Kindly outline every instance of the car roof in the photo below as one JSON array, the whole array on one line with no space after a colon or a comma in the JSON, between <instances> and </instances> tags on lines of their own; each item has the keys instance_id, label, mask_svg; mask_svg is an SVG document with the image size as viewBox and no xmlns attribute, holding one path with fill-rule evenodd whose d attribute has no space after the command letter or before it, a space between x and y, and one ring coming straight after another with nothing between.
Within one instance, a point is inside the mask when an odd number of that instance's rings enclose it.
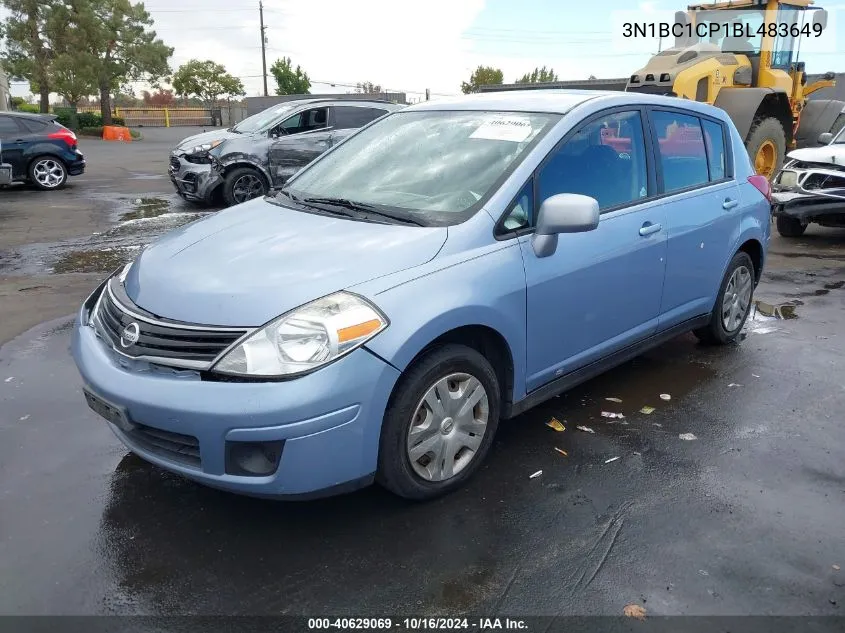
<instances>
[{"instance_id":1,"label":"car roof","mask_svg":"<svg viewBox=\"0 0 845 633\"><path fill-rule=\"evenodd\" d=\"M706 104L679 98L635 92L555 89L523 90L482 93L446 98L420 103L407 107L407 111L465 110L484 111L536 112L565 114L577 106L589 102L592 110L625 105L656 105L669 106L709 115L723 120L727 119L724 111Z\"/></svg>"},{"instance_id":2,"label":"car roof","mask_svg":"<svg viewBox=\"0 0 845 633\"><path fill-rule=\"evenodd\" d=\"M0 114L4 114L19 118L44 121L48 122L53 121L58 117L56 115L48 113L30 113L15 111L7 111L5 112L0 112Z\"/></svg>"},{"instance_id":3,"label":"car roof","mask_svg":"<svg viewBox=\"0 0 845 633\"><path fill-rule=\"evenodd\" d=\"M403 104L396 104L390 101L374 99L356 99L322 98L311 98L309 99L294 100L286 102L281 102L272 107L285 104L289 104L298 106L302 105L309 106L318 103L350 105L371 105L376 104L380 106L386 106L401 107Z\"/></svg>"}]
</instances>

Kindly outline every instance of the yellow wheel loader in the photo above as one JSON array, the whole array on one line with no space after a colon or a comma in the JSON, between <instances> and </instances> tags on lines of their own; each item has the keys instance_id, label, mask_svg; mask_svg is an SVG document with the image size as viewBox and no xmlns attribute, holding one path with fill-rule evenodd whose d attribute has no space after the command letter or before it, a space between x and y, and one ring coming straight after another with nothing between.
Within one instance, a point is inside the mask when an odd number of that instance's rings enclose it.
<instances>
[{"instance_id":1,"label":"yellow wheel loader","mask_svg":"<svg viewBox=\"0 0 845 633\"><path fill-rule=\"evenodd\" d=\"M827 12L811 6L813 0L738 0L689 6L687 12L677 12L671 32L675 39L674 46L655 55L646 66L630 76L625 90L669 95L712 104L727 111L745 141L746 149L758 173L772 179L782 166L786 152L797 147L816 145L821 133L837 134L845 124L845 102L830 100L807 100L808 95L822 88L834 86L833 73L826 73L822 79L807 86L804 62L798 61L801 38L819 37L827 25Z\"/></svg>"}]
</instances>

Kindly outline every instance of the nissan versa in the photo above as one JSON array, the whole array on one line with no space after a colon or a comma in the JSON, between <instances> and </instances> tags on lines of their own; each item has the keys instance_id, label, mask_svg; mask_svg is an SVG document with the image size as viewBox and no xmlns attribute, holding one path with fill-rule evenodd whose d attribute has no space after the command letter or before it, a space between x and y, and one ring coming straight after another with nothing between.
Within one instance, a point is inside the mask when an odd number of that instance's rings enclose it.
<instances>
[{"instance_id":1,"label":"nissan versa","mask_svg":"<svg viewBox=\"0 0 845 633\"><path fill-rule=\"evenodd\" d=\"M129 449L150 462L211 486L258 496L323 495L378 482L399 495L419 500L460 487L484 462L501 419L508 418L671 337L692 330L703 342L726 343L736 339L747 317L770 237L769 185L764 177L755 175L739 135L723 111L704 104L645 94L532 91L478 95L416 105L374 121L314 161L273 197L254 200L172 231L103 283L82 305L72 345L88 402Z\"/></svg>"}]
</instances>

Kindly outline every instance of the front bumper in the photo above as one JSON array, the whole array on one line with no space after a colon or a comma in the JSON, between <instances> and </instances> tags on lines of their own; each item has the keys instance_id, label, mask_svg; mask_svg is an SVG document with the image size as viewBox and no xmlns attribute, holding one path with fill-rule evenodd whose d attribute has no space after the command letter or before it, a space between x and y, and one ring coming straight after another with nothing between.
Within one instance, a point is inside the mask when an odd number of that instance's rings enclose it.
<instances>
[{"instance_id":1,"label":"front bumper","mask_svg":"<svg viewBox=\"0 0 845 633\"><path fill-rule=\"evenodd\" d=\"M149 462L210 486L244 494L274 497L310 495L342 490L344 486L369 483L376 470L380 432L387 401L400 372L363 348L309 375L283 382L225 382L205 381L194 371L158 371L149 365L119 356L98 337L92 327L82 325L86 315L83 307L73 333L72 352L87 390L107 402L123 409L130 423L129 429L104 421L130 450ZM271 442L284 441L277 470L269 476L246 476L227 473L226 453L236 442ZM161 430L164 439L195 438L200 452L195 464L188 464L177 454L138 440L133 425L153 434Z\"/></svg>"},{"instance_id":2,"label":"front bumper","mask_svg":"<svg viewBox=\"0 0 845 633\"><path fill-rule=\"evenodd\" d=\"M218 173L212 170L210 164L200 164L189 162L181 154L171 154L168 172L171 180L179 195L186 199L206 203L211 203L215 194L215 190L223 182Z\"/></svg>"},{"instance_id":3,"label":"front bumper","mask_svg":"<svg viewBox=\"0 0 845 633\"><path fill-rule=\"evenodd\" d=\"M775 217L782 216L794 218L806 223L812 221L830 219L835 216L845 216L845 172L833 168L815 167L805 168L787 167L780 172L773 183L772 204L772 212Z\"/></svg>"}]
</instances>

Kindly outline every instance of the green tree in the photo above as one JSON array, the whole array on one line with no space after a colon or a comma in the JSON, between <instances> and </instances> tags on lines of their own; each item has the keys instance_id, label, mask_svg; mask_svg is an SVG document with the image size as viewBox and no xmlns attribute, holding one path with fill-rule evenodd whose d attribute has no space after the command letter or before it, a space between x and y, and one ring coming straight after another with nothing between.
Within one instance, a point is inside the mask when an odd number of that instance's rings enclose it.
<instances>
[{"instance_id":1,"label":"green tree","mask_svg":"<svg viewBox=\"0 0 845 633\"><path fill-rule=\"evenodd\" d=\"M0 0L0 6L6 9L9 15L0 27L0 37L4 42L4 49L0 60L11 78L29 81L32 92L40 95L40 111L45 113L49 111L49 95L51 91L50 72L54 54L51 48L47 31L47 25L57 4L57 0Z\"/></svg>"},{"instance_id":2,"label":"green tree","mask_svg":"<svg viewBox=\"0 0 845 633\"><path fill-rule=\"evenodd\" d=\"M479 66L471 75L469 82L462 82L461 90L465 94L477 92L480 86L487 85L503 84L503 73L501 69L484 66Z\"/></svg>"},{"instance_id":3,"label":"green tree","mask_svg":"<svg viewBox=\"0 0 845 633\"><path fill-rule=\"evenodd\" d=\"M531 84L558 81L558 77L552 68L547 69L544 65L542 68L536 68L530 73L526 73L520 78L516 80L516 84Z\"/></svg>"},{"instance_id":4,"label":"green tree","mask_svg":"<svg viewBox=\"0 0 845 633\"><path fill-rule=\"evenodd\" d=\"M361 82L356 84L356 93L361 94L381 94L383 91L381 86L368 81L366 82Z\"/></svg>"},{"instance_id":5,"label":"green tree","mask_svg":"<svg viewBox=\"0 0 845 633\"><path fill-rule=\"evenodd\" d=\"M243 96L245 91L241 80L227 73L225 67L210 60L201 61L196 59L191 59L180 67L174 74L171 82L177 95L184 97L196 96L204 102L207 106L211 106L219 98L225 96Z\"/></svg>"},{"instance_id":6,"label":"green tree","mask_svg":"<svg viewBox=\"0 0 845 633\"><path fill-rule=\"evenodd\" d=\"M290 58L280 58L275 61L269 70L274 77L277 85L276 90L276 95L309 94L311 83L307 73L304 72L298 64L294 71Z\"/></svg>"},{"instance_id":7,"label":"green tree","mask_svg":"<svg viewBox=\"0 0 845 633\"><path fill-rule=\"evenodd\" d=\"M87 59L96 78L96 87L99 92L101 113L105 125L112 123L111 92L134 81L156 81L170 73L168 61L174 50L156 37L155 31L149 29L154 22L142 3L132 4L130 0L69 0L69 23L75 30L74 39L84 43L84 48L78 52L79 59Z\"/></svg>"}]
</instances>

